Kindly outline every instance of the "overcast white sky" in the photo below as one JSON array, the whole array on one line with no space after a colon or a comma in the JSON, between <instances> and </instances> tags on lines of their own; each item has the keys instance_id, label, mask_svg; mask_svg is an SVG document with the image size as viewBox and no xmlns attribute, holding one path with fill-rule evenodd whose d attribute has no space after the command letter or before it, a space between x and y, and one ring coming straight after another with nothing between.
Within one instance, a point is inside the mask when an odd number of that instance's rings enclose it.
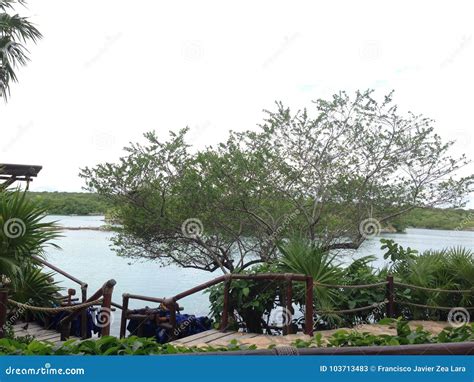
<instances>
[{"instance_id":1,"label":"overcast white sky","mask_svg":"<svg viewBox=\"0 0 474 382\"><path fill-rule=\"evenodd\" d=\"M397 102L402 108L434 118L438 132L446 138L459 140L454 153L472 151L474 136L472 113L474 81L474 3L470 1L442 2L404 1L392 2L370 1L201 1L41 0L30 0L29 9L21 12L31 17L45 36L37 46L30 46L32 63L19 71L20 84L14 84L9 104L0 103L0 163L42 164L44 169L32 185L31 190L80 191L83 184L78 176L79 168L117 159L128 142L140 140L144 132L154 129L162 136L189 125L197 146L213 144L225 138L228 130L253 129L263 119L262 109L271 108L275 99L298 108L312 105L310 101L337 91L373 88L381 95L395 88Z\"/></svg>"}]
</instances>

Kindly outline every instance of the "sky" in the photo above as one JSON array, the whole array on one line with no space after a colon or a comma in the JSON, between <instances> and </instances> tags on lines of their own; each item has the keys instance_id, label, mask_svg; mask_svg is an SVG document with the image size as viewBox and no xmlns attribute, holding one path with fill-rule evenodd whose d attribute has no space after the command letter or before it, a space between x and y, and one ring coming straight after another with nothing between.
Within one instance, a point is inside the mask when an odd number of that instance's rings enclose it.
<instances>
[{"instance_id":1,"label":"sky","mask_svg":"<svg viewBox=\"0 0 474 382\"><path fill-rule=\"evenodd\" d=\"M0 163L38 164L44 167L29 189L39 191L80 191L85 183L78 177L79 169L120 158L127 143L141 141L143 133L154 129L164 140L170 131L190 126L190 143L198 148L224 141L229 130L241 131L255 128L264 118L263 109L273 109L276 99L296 109L312 106L312 100L327 97L340 90L352 91L373 88L379 97L395 89L395 100L401 109L423 114L436 120L435 129L443 138L458 140L452 154L472 153L474 138L472 113L474 81L473 1L440 2L410 1L387 2L375 1L194 1L50 0L29 0L28 9L17 9L23 15L30 16L45 37L35 46L29 45L31 63L18 71L19 83L12 86L10 101L6 104L0 101ZM464 175L474 172L472 166L463 170Z\"/></svg>"}]
</instances>

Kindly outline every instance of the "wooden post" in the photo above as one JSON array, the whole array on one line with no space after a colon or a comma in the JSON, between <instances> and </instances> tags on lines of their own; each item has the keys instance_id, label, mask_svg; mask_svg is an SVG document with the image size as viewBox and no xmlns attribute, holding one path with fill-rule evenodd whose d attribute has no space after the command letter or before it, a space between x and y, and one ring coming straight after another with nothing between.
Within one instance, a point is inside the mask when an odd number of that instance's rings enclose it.
<instances>
[{"instance_id":1,"label":"wooden post","mask_svg":"<svg viewBox=\"0 0 474 382\"><path fill-rule=\"evenodd\" d=\"M286 300L284 312L283 317L284 322L282 323L284 324L283 333L284 335L291 334L291 328L293 312L292 301L292 281L293 280L289 279L287 280L285 298Z\"/></svg>"},{"instance_id":2,"label":"wooden post","mask_svg":"<svg viewBox=\"0 0 474 382\"><path fill-rule=\"evenodd\" d=\"M112 314L111 308L112 298L113 289L115 284L111 284L104 286L103 293L103 300L101 308L99 315L104 321L103 325L101 329L101 336L106 336L110 335L111 316Z\"/></svg>"},{"instance_id":3,"label":"wooden post","mask_svg":"<svg viewBox=\"0 0 474 382\"><path fill-rule=\"evenodd\" d=\"M4 338L5 334L5 327L7 316L8 291L7 289L1 287L0 292L0 338Z\"/></svg>"},{"instance_id":4,"label":"wooden post","mask_svg":"<svg viewBox=\"0 0 474 382\"><path fill-rule=\"evenodd\" d=\"M88 331L88 319L87 310L84 310L81 314L81 338L84 339L88 338L92 335ZM81 287L82 303L85 303L87 300L87 284L82 284Z\"/></svg>"},{"instance_id":5,"label":"wooden post","mask_svg":"<svg viewBox=\"0 0 474 382\"><path fill-rule=\"evenodd\" d=\"M120 334L120 338L124 338L126 335L126 327L128 312L129 299L129 295L127 294L123 294L123 303L121 319Z\"/></svg>"},{"instance_id":6,"label":"wooden post","mask_svg":"<svg viewBox=\"0 0 474 382\"><path fill-rule=\"evenodd\" d=\"M169 309L170 315L170 319L169 319L171 327L170 331L170 335L171 339L174 339L176 331L177 324L176 321L176 316L177 306L176 301L172 300L170 301L165 303L166 307Z\"/></svg>"},{"instance_id":7,"label":"wooden post","mask_svg":"<svg viewBox=\"0 0 474 382\"><path fill-rule=\"evenodd\" d=\"M394 318L395 316L395 312L394 293L394 289L393 274L392 276L391 274L387 276L387 280L386 297L388 301L386 311L387 317Z\"/></svg>"},{"instance_id":8,"label":"wooden post","mask_svg":"<svg viewBox=\"0 0 474 382\"><path fill-rule=\"evenodd\" d=\"M220 330L221 332L225 332L226 331L228 326L229 304L229 296L230 290L231 280L229 277L224 283L224 298L223 309L220 326Z\"/></svg>"},{"instance_id":9,"label":"wooden post","mask_svg":"<svg viewBox=\"0 0 474 382\"><path fill-rule=\"evenodd\" d=\"M314 282L312 276L306 276L306 284L305 319L305 334L310 335L308 336L313 336L314 319L313 316L314 311L313 310L313 286Z\"/></svg>"},{"instance_id":10,"label":"wooden post","mask_svg":"<svg viewBox=\"0 0 474 382\"><path fill-rule=\"evenodd\" d=\"M69 321L62 323L60 326L60 337L61 341L65 341L69 339L71 328L71 321Z\"/></svg>"}]
</instances>

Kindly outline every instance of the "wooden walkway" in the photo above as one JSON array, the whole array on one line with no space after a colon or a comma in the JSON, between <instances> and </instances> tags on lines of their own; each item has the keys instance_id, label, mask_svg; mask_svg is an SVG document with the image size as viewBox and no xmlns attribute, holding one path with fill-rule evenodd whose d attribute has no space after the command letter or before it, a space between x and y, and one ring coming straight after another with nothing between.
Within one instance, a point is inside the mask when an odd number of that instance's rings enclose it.
<instances>
[{"instance_id":1,"label":"wooden walkway","mask_svg":"<svg viewBox=\"0 0 474 382\"><path fill-rule=\"evenodd\" d=\"M311 337L302 333L283 336L273 336L260 334L236 332L231 331L221 332L217 330L209 330L207 331L173 341L172 343L176 345L180 345L188 347L227 346L232 340L236 340L240 345L254 345L260 349L267 349L270 345L283 346L290 346L297 339L309 340ZM375 335L390 335L395 336L397 332L395 325L364 324L351 328L341 328L330 330L318 331L322 336L322 344L327 343L327 339L340 330L353 331L363 333L369 333ZM408 324L413 331L420 325L425 330L435 335L439 334L447 325L447 322L429 321L410 321Z\"/></svg>"},{"instance_id":2,"label":"wooden walkway","mask_svg":"<svg viewBox=\"0 0 474 382\"><path fill-rule=\"evenodd\" d=\"M64 342L60 340L60 333L55 330L45 328L35 322L19 322L13 325L13 329L15 337L19 337L29 335L35 337L36 340L42 341L46 341L51 342L55 344L60 344ZM80 340L80 338L71 336L70 339L75 339Z\"/></svg>"},{"instance_id":3,"label":"wooden walkway","mask_svg":"<svg viewBox=\"0 0 474 382\"><path fill-rule=\"evenodd\" d=\"M289 346L297 339L305 339L309 341L310 337L301 333L297 334L282 336L275 336L251 333L247 333L231 331L222 332L217 330L212 329L207 331L173 341L172 344L177 345L186 346L186 347L227 346L231 341L236 340L241 345L254 345L258 348L267 348L271 345L284 346Z\"/></svg>"}]
</instances>

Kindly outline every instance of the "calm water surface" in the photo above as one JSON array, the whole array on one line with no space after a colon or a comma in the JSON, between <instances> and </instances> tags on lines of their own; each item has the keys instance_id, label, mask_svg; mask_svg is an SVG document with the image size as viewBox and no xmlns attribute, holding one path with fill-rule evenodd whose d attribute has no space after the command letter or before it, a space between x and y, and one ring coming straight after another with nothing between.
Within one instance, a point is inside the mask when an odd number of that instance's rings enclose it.
<instances>
[{"instance_id":1,"label":"calm water surface","mask_svg":"<svg viewBox=\"0 0 474 382\"><path fill-rule=\"evenodd\" d=\"M64 236L57 241L62 250L48 249L47 260L83 281L89 284L89 295L94 292L108 279L115 279L117 283L114 292L113 300L121 305L123 292L159 297L169 297L220 275L218 271L212 273L190 269L184 269L173 266L161 267L156 262L131 260L117 256L110 247L111 232L91 231L63 231ZM420 251L431 249L440 249L452 246L463 246L474 250L474 232L415 229L408 229L406 234L384 234L379 237L366 241L358 251L351 254L347 254L347 258L356 258L367 255L377 255L377 260L373 266L380 267L386 263L383 259L379 241L381 237L393 239L405 247L409 246ZM58 220L61 225L68 227L97 227L104 224L103 217L99 216L50 216L51 220ZM201 315L207 315L209 310L208 296L204 294L197 294L184 299L180 303L185 309L186 313ZM60 286L76 288L78 296L80 289L69 280L60 275L56 275L55 279L61 282ZM120 311L116 311L112 330L113 334L118 334ZM147 303L131 299L130 308L144 307Z\"/></svg>"}]
</instances>

